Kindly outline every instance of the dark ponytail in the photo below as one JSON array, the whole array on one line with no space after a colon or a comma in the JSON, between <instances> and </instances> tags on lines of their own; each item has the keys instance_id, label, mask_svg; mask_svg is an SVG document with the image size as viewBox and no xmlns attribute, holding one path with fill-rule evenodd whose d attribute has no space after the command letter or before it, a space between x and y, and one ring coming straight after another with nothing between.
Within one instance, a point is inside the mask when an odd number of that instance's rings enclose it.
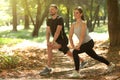
<instances>
[{"instance_id":1,"label":"dark ponytail","mask_svg":"<svg viewBox=\"0 0 120 80\"><path fill-rule=\"evenodd\" d=\"M84 17L82 7L79 6L73 10L78 10L80 14L81 12L82 14L81 19L84 20L85 20Z\"/></svg>"}]
</instances>

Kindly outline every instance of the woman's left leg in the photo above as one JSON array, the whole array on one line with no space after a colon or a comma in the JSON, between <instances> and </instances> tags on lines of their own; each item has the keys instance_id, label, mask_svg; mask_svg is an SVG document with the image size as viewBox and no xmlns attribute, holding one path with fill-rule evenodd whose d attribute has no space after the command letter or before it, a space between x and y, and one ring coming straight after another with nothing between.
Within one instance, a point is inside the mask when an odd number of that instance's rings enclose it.
<instances>
[{"instance_id":1,"label":"woman's left leg","mask_svg":"<svg viewBox=\"0 0 120 80\"><path fill-rule=\"evenodd\" d=\"M101 56L97 55L95 51L92 49L88 49L87 51L86 49L86 53L91 57L94 59L106 64L107 65L109 65L110 64L108 60L107 60Z\"/></svg>"}]
</instances>

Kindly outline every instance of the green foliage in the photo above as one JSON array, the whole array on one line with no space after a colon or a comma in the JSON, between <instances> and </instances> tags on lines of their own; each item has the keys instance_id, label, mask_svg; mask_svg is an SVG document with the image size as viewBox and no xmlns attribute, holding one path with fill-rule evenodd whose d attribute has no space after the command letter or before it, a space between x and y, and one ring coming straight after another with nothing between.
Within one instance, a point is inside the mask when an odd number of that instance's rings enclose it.
<instances>
[{"instance_id":1,"label":"green foliage","mask_svg":"<svg viewBox=\"0 0 120 80\"><path fill-rule=\"evenodd\" d=\"M12 19L11 15L10 14L9 5L8 7L9 3L7 0L1 0L0 3L0 25L4 25L9 24Z\"/></svg>"},{"instance_id":2,"label":"green foliage","mask_svg":"<svg viewBox=\"0 0 120 80\"><path fill-rule=\"evenodd\" d=\"M9 38L0 38L0 46L3 45L7 45L5 44L9 45L13 45L18 43L22 41L21 39L17 39Z\"/></svg>"},{"instance_id":3,"label":"green foliage","mask_svg":"<svg viewBox=\"0 0 120 80\"><path fill-rule=\"evenodd\" d=\"M46 29L43 27L41 27L39 34L39 36L34 38L31 36L31 34L33 29L31 26L31 28L27 30L20 28L22 29L18 29L20 30L16 32L8 31L10 30L0 31L0 38L1 36L0 41L0 45L4 45L5 44L9 45L18 43L23 41L24 40L28 40L40 42L44 41L46 37L45 36L46 32L45 34L46 30L45 32ZM9 26L5 26L4 29L5 29ZM18 26L21 27L23 26Z\"/></svg>"},{"instance_id":4,"label":"green foliage","mask_svg":"<svg viewBox=\"0 0 120 80\"><path fill-rule=\"evenodd\" d=\"M107 32L108 30L108 29L107 25L102 25L99 27L95 27L94 32L101 33Z\"/></svg>"},{"instance_id":5,"label":"green foliage","mask_svg":"<svg viewBox=\"0 0 120 80\"><path fill-rule=\"evenodd\" d=\"M20 57L14 55L2 54L1 52L0 57L0 68L3 69L8 69L15 68L19 63L21 59L20 58Z\"/></svg>"},{"instance_id":6,"label":"green foliage","mask_svg":"<svg viewBox=\"0 0 120 80\"><path fill-rule=\"evenodd\" d=\"M67 14L67 9L62 3L60 6L60 10L63 15Z\"/></svg>"},{"instance_id":7,"label":"green foliage","mask_svg":"<svg viewBox=\"0 0 120 80\"><path fill-rule=\"evenodd\" d=\"M13 45L23 41L24 40L29 40L38 42L42 42L46 39L45 35L46 33L45 29L46 31L45 27L41 27L40 31L39 32L39 36L34 38L31 36L32 30L34 28L27 29L29 30L21 29L20 30L16 32L11 32L13 31L10 32L9 30L3 31L0 33L0 38L1 36L0 41L0 45L5 45L5 44L9 45ZM99 27L95 27L94 32L101 33L109 31L108 30L108 29L107 25L102 25Z\"/></svg>"}]
</instances>

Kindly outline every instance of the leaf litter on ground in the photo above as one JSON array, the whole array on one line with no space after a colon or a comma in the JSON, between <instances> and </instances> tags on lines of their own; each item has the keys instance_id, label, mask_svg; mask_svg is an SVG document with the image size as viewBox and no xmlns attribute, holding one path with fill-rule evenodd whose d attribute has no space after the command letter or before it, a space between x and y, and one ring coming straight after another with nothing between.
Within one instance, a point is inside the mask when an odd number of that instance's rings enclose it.
<instances>
[{"instance_id":1,"label":"leaf litter on ground","mask_svg":"<svg viewBox=\"0 0 120 80\"><path fill-rule=\"evenodd\" d=\"M73 79L68 76L68 74L71 74L73 69L74 69L74 64L71 58L69 58L63 54L63 53L56 50L54 50L53 55L53 60L52 64L53 70L52 74L47 76L41 76L39 75L39 71L43 69L45 66L47 62L46 44L47 43L41 43L33 42L25 40L25 41L14 46L8 46L6 45L0 48L0 52L3 53L10 55L15 55L20 57L20 61L19 62L16 66L15 68L7 69L0 69L0 78L7 79L14 79L12 78L21 79ZM120 79L120 50L119 48L111 51L109 49L109 43L106 38L106 40L96 40L95 38L95 46L94 48L97 53L98 54L106 58L110 61L113 61L116 65L116 66L115 70L111 73L105 74L100 74L106 70L106 65L95 60L91 58L87 55L85 53L81 54L79 55L88 62L88 65L86 67L86 68L81 69L80 73L84 76L80 78L77 79L83 79L90 80L88 79L99 80L115 80Z\"/></svg>"}]
</instances>

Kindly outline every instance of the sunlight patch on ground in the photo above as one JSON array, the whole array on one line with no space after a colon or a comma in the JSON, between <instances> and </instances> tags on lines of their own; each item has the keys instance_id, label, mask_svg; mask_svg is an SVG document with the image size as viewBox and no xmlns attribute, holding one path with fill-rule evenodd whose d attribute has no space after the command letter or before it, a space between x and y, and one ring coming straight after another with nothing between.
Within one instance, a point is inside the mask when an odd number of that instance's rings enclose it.
<instances>
[{"instance_id":1,"label":"sunlight patch on ground","mask_svg":"<svg viewBox=\"0 0 120 80\"><path fill-rule=\"evenodd\" d=\"M16 45L16 47L19 47L24 48L29 46L30 48L30 46L35 47L37 47L43 49L47 48L46 44L47 46L46 41L46 40L43 42L42 43L34 42L27 40L25 40L21 43ZM103 41L108 39L108 34L106 33L99 33L101 34L92 32L91 34L90 32L90 36L95 40L103 40ZM74 35L73 39L75 43L76 42L77 44L78 40L77 37Z\"/></svg>"},{"instance_id":2,"label":"sunlight patch on ground","mask_svg":"<svg viewBox=\"0 0 120 80\"><path fill-rule=\"evenodd\" d=\"M46 43L44 42L42 43L34 42L27 40L25 40L21 43L16 45L15 47L18 48L16 47L20 48L31 47L36 47L41 49L45 49L46 47Z\"/></svg>"},{"instance_id":3,"label":"sunlight patch on ground","mask_svg":"<svg viewBox=\"0 0 120 80\"><path fill-rule=\"evenodd\" d=\"M1 32L4 31L10 30L11 31L13 27L12 25L10 26L0 26L0 30ZM19 25L17 27L18 30L23 29L23 26Z\"/></svg>"},{"instance_id":4,"label":"sunlight patch on ground","mask_svg":"<svg viewBox=\"0 0 120 80\"><path fill-rule=\"evenodd\" d=\"M62 68L61 70L61 67L57 67L53 69L53 72L57 72L68 71L72 70L74 68Z\"/></svg>"},{"instance_id":5,"label":"sunlight patch on ground","mask_svg":"<svg viewBox=\"0 0 120 80\"><path fill-rule=\"evenodd\" d=\"M46 43L44 41L43 43L33 42L28 40L24 40L24 41L11 47L10 47L6 45L4 45L1 49L0 47L0 52L4 52L8 54L13 55L13 50L15 50L20 49L21 51L26 49L29 48L43 49L46 49Z\"/></svg>"},{"instance_id":6,"label":"sunlight patch on ground","mask_svg":"<svg viewBox=\"0 0 120 80\"><path fill-rule=\"evenodd\" d=\"M112 75L110 76L109 76L104 77L108 80L116 80L116 78L118 78L118 76L114 76ZM120 80L120 79L117 79L118 80Z\"/></svg>"},{"instance_id":7,"label":"sunlight patch on ground","mask_svg":"<svg viewBox=\"0 0 120 80\"><path fill-rule=\"evenodd\" d=\"M108 40L109 36L108 33L98 33L92 32L88 34L95 40L104 40L102 41L107 40Z\"/></svg>"},{"instance_id":8,"label":"sunlight patch on ground","mask_svg":"<svg viewBox=\"0 0 120 80\"><path fill-rule=\"evenodd\" d=\"M84 70L95 69L107 69L107 66L105 64L101 63L98 63L100 64L94 64L96 65L86 68L82 69Z\"/></svg>"}]
</instances>

